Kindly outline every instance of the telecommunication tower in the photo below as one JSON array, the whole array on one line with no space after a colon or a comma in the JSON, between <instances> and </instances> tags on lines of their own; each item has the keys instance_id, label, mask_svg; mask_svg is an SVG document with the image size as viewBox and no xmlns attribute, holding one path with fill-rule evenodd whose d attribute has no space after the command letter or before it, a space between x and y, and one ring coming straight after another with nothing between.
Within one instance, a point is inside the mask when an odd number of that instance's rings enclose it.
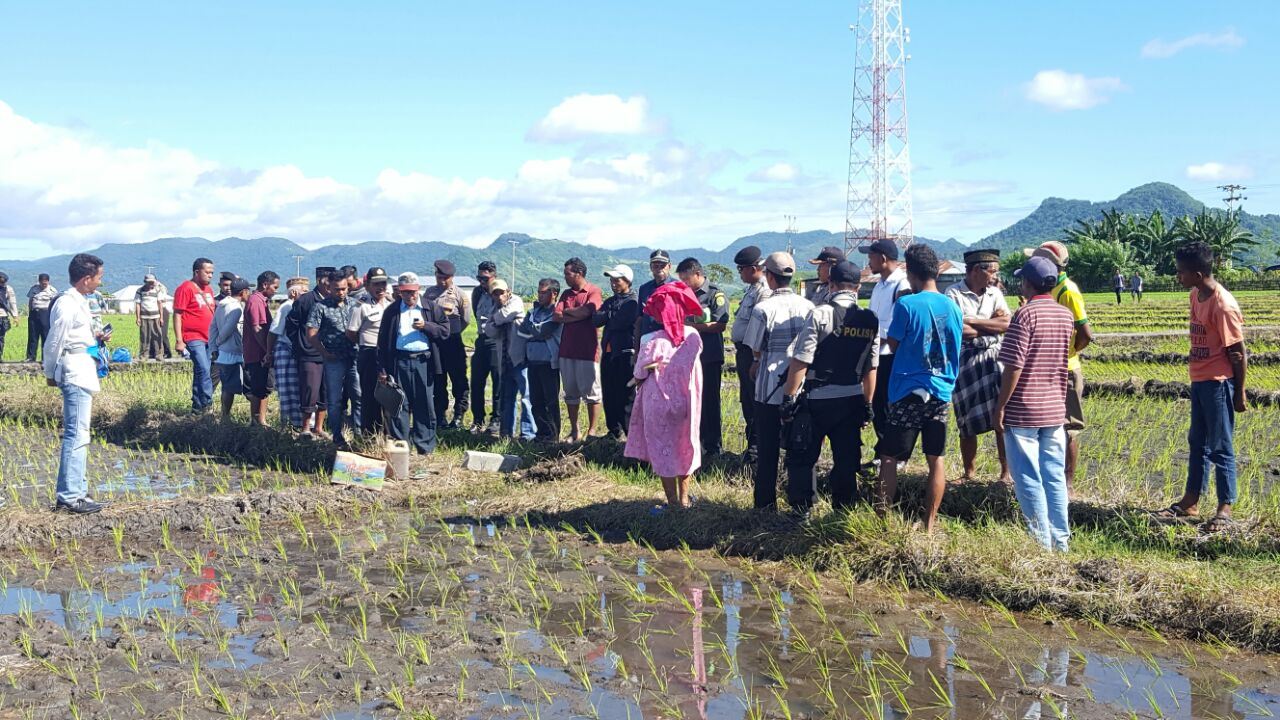
<instances>
[{"instance_id":1,"label":"telecommunication tower","mask_svg":"<svg viewBox=\"0 0 1280 720\"><path fill-rule=\"evenodd\" d=\"M849 155L845 238L846 252L879 239L890 239L905 249L913 240L912 200L906 97L905 64L911 58L904 50L911 37L902 20L902 0L860 0L858 23L849 27L856 33L856 45Z\"/></svg>"}]
</instances>

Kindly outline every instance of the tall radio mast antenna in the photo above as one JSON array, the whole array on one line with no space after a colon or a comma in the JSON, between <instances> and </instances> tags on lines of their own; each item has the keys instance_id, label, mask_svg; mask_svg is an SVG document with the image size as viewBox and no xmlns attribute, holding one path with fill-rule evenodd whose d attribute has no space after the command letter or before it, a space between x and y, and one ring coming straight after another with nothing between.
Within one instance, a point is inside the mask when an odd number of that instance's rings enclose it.
<instances>
[{"instance_id":1,"label":"tall radio mast antenna","mask_svg":"<svg viewBox=\"0 0 1280 720\"><path fill-rule=\"evenodd\" d=\"M911 58L905 51L911 32L903 25L901 0L860 0L858 24L850 27L856 34L856 46L849 156L845 238L846 253L851 253L856 247L888 238L904 248L913 241L912 197L906 101L905 64Z\"/></svg>"}]
</instances>

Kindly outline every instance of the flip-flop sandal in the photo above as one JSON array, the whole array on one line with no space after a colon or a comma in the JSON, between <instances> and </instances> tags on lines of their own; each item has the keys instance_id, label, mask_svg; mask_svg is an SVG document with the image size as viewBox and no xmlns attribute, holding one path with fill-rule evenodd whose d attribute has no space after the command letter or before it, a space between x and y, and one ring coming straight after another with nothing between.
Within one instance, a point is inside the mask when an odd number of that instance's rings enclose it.
<instances>
[{"instance_id":1,"label":"flip-flop sandal","mask_svg":"<svg viewBox=\"0 0 1280 720\"><path fill-rule=\"evenodd\" d=\"M1200 528L1202 534L1210 535L1222 532L1234 526L1235 523L1232 517L1223 515L1216 515L1203 523Z\"/></svg>"},{"instance_id":2,"label":"flip-flop sandal","mask_svg":"<svg viewBox=\"0 0 1280 720\"><path fill-rule=\"evenodd\" d=\"M1161 522L1177 522L1186 523L1196 521L1199 516L1188 512L1176 503L1172 503L1171 505L1163 509L1151 511L1149 515L1152 519Z\"/></svg>"}]
</instances>

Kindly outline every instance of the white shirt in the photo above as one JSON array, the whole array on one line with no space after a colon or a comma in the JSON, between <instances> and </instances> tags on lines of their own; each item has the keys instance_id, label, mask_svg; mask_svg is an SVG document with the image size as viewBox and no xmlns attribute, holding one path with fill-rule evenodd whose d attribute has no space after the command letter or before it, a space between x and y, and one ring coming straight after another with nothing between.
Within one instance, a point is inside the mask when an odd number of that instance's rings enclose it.
<instances>
[{"instance_id":1,"label":"white shirt","mask_svg":"<svg viewBox=\"0 0 1280 720\"><path fill-rule=\"evenodd\" d=\"M294 302L294 299L288 299L280 305L270 327L269 332L279 338L283 338L287 343L288 339L285 333L285 324Z\"/></svg>"},{"instance_id":2,"label":"white shirt","mask_svg":"<svg viewBox=\"0 0 1280 720\"><path fill-rule=\"evenodd\" d=\"M93 331L94 319L90 311L88 300L73 287L65 291L51 306L50 329L44 348L43 369L45 376L59 384L74 385L94 394L100 390L96 360L85 351L98 343Z\"/></svg>"},{"instance_id":3,"label":"white shirt","mask_svg":"<svg viewBox=\"0 0 1280 720\"><path fill-rule=\"evenodd\" d=\"M910 291L910 287L905 270L899 267L875 284L871 296L869 309L876 314L879 323L880 351L882 355L891 353L888 343L884 341L887 336L897 298L900 293Z\"/></svg>"},{"instance_id":4,"label":"white shirt","mask_svg":"<svg viewBox=\"0 0 1280 720\"><path fill-rule=\"evenodd\" d=\"M760 355L755 384L755 401L771 405L781 405L784 395L780 388L791 359L795 356L796 344L801 333L808 323L808 319L814 308L811 302L795 293L790 287L776 289L771 296L759 302L754 309L744 340L745 344Z\"/></svg>"}]
</instances>

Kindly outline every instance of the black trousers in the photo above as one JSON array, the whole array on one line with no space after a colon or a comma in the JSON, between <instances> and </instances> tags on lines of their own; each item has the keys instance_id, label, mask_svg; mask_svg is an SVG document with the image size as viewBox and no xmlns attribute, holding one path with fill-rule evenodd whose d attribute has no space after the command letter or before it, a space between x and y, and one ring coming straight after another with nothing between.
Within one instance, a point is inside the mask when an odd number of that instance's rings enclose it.
<instances>
[{"instance_id":1,"label":"black trousers","mask_svg":"<svg viewBox=\"0 0 1280 720\"><path fill-rule=\"evenodd\" d=\"M538 440L555 440L560 437L561 427L560 400L560 374L558 369L552 367L550 363L532 363L527 364L527 372L532 406Z\"/></svg>"},{"instance_id":2,"label":"black trousers","mask_svg":"<svg viewBox=\"0 0 1280 720\"><path fill-rule=\"evenodd\" d=\"M32 310L28 316L28 336L26 352L26 361L31 362L37 361L37 350L43 347L48 335L50 314L48 309L42 310Z\"/></svg>"},{"instance_id":3,"label":"black trousers","mask_svg":"<svg viewBox=\"0 0 1280 720\"><path fill-rule=\"evenodd\" d=\"M849 508L858 500L857 473L861 464L861 429L864 421L865 405L861 395L852 398L809 400L808 405L812 426L809 447L803 452L788 451L786 461L788 480L787 492L788 502L792 508L804 510L812 506L816 492L814 469L819 458L824 438L830 441L834 465L827 477L834 509Z\"/></svg>"},{"instance_id":4,"label":"black trousers","mask_svg":"<svg viewBox=\"0 0 1280 720\"><path fill-rule=\"evenodd\" d=\"M723 363L709 364L704 363L702 367L703 375L703 383L701 405L700 438L704 457L722 452L722 444L721 389L723 373Z\"/></svg>"},{"instance_id":5,"label":"black trousers","mask_svg":"<svg viewBox=\"0 0 1280 720\"><path fill-rule=\"evenodd\" d=\"M439 354L441 372L435 376L433 391L435 416L442 424L447 416L450 387L452 387L453 409L453 417L461 422L467 411L469 404L469 393L466 352L460 335L453 335L436 344L435 349Z\"/></svg>"},{"instance_id":6,"label":"black trousers","mask_svg":"<svg viewBox=\"0 0 1280 720\"><path fill-rule=\"evenodd\" d=\"M1115 288L1114 292L1117 300L1117 304L1121 304L1122 300L1122 296L1123 288Z\"/></svg>"},{"instance_id":7,"label":"black trousers","mask_svg":"<svg viewBox=\"0 0 1280 720\"><path fill-rule=\"evenodd\" d=\"M611 354L602 356L600 369L601 373L602 399L607 432L615 436L627 432L634 398L634 387L628 386L633 374L634 354Z\"/></svg>"},{"instance_id":8,"label":"black trousers","mask_svg":"<svg viewBox=\"0 0 1280 720\"><path fill-rule=\"evenodd\" d=\"M780 456L781 417L780 406L755 402L755 417L757 437L757 462L754 480L754 507L758 509L775 508L777 501L778 467Z\"/></svg>"},{"instance_id":9,"label":"black trousers","mask_svg":"<svg viewBox=\"0 0 1280 720\"><path fill-rule=\"evenodd\" d=\"M0 360L2 360L5 347L5 337L11 326L11 319L6 315L5 317L0 318Z\"/></svg>"},{"instance_id":10,"label":"black trousers","mask_svg":"<svg viewBox=\"0 0 1280 720\"><path fill-rule=\"evenodd\" d=\"M377 385L378 365L377 355L378 351L376 347L360 347L357 359L357 369L361 393L360 398L361 406L360 410L361 430L367 433L376 433L384 428L384 412L374 396Z\"/></svg>"},{"instance_id":11,"label":"black trousers","mask_svg":"<svg viewBox=\"0 0 1280 720\"><path fill-rule=\"evenodd\" d=\"M500 376L502 364L499 357L500 350L498 344L492 341L484 342L478 339L470 362L471 368L471 408L475 424L484 424L486 416L485 407L485 392L487 381L492 380L490 408L488 417L490 422L499 422Z\"/></svg>"},{"instance_id":12,"label":"black trousers","mask_svg":"<svg viewBox=\"0 0 1280 720\"><path fill-rule=\"evenodd\" d=\"M750 369L754 361L754 355L751 349L744 344L735 343L735 352L736 372L738 380L738 391L741 409L745 424L745 435L748 454L754 455L757 448L755 429L755 416L754 383L750 375Z\"/></svg>"},{"instance_id":13,"label":"black trousers","mask_svg":"<svg viewBox=\"0 0 1280 720\"><path fill-rule=\"evenodd\" d=\"M873 423L877 437L883 437L889 424L887 419L888 413L888 392L889 382L892 375L894 354L882 354L879 358L879 364L876 375L877 379L875 392L873 398Z\"/></svg>"},{"instance_id":14,"label":"black trousers","mask_svg":"<svg viewBox=\"0 0 1280 720\"><path fill-rule=\"evenodd\" d=\"M407 440L422 454L430 454L437 445L436 423L432 382L434 373L432 360L425 356L412 357L405 353L397 353L395 364L394 377L404 391L406 398L391 426L391 435L397 440Z\"/></svg>"}]
</instances>

